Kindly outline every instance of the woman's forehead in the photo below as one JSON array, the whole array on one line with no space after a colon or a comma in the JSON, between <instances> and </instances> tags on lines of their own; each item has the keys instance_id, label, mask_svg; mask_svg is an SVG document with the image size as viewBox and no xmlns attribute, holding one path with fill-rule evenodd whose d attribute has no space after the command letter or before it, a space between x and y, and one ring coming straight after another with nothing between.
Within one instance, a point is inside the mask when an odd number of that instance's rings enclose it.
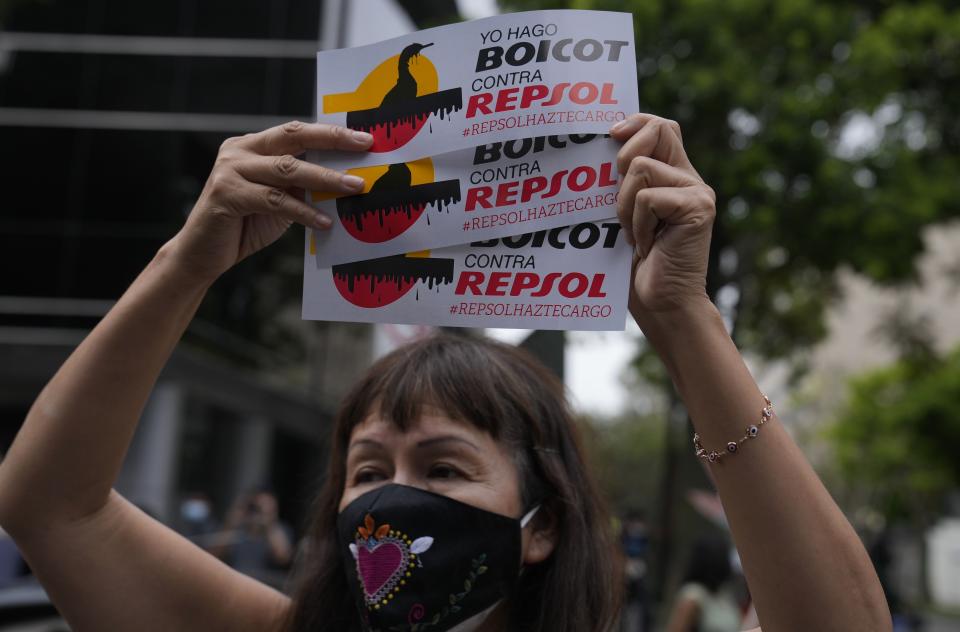
<instances>
[{"instance_id":1,"label":"woman's forehead","mask_svg":"<svg viewBox=\"0 0 960 632\"><path fill-rule=\"evenodd\" d=\"M371 440L383 443L404 442L418 442L445 435L464 438L478 443L487 444L496 443L490 434L470 423L453 417L440 409L430 406L424 406L419 415L403 428L389 419L374 411L353 428L350 437L350 445L362 440Z\"/></svg>"}]
</instances>

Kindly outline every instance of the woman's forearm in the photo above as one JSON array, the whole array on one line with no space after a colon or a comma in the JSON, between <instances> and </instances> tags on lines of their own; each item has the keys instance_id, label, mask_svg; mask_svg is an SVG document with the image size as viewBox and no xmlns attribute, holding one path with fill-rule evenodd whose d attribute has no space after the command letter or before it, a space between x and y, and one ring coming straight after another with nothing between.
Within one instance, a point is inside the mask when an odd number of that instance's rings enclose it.
<instances>
[{"instance_id":1,"label":"woman's forearm","mask_svg":"<svg viewBox=\"0 0 960 632\"><path fill-rule=\"evenodd\" d=\"M208 283L179 266L175 241L163 247L108 314L81 343L39 395L0 468L0 524L15 534L54 520L73 520L93 513L106 502L144 406L160 372L204 296Z\"/></svg>"},{"instance_id":2,"label":"woman's forearm","mask_svg":"<svg viewBox=\"0 0 960 632\"><path fill-rule=\"evenodd\" d=\"M794 442L775 416L761 427L756 439L746 441L735 454L728 454L711 467L764 630L777 632L791 630L883 631L891 629L889 615L879 581L860 540ZM727 333L716 309L706 299L661 316L634 312L644 332L665 363L707 451L725 452L726 443L743 438L747 426L758 423L765 400Z\"/></svg>"}]
</instances>

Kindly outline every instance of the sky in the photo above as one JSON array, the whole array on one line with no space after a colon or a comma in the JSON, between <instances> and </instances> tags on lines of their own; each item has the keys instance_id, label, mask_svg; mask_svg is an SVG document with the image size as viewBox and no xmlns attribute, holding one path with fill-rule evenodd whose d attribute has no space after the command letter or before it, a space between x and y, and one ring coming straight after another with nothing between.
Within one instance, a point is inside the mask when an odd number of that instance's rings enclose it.
<instances>
[{"instance_id":1,"label":"sky","mask_svg":"<svg viewBox=\"0 0 960 632\"><path fill-rule=\"evenodd\" d=\"M630 361L638 349L637 341L643 337L633 319L629 319L625 331L597 332L575 331L567 333L567 341L564 360L565 368L565 382L574 408L581 412L609 416L622 412L629 402L628 395L624 380ZM486 334L499 340L516 344L524 339L532 330L504 329L487 329Z\"/></svg>"},{"instance_id":2,"label":"sky","mask_svg":"<svg viewBox=\"0 0 960 632\"><path fill-rule=\"evenodd\" d=\"M496 0L457 0L457 4L461 14L468 19L475 19L495 15L499 12Z\"/></svg>"}]
</instances>

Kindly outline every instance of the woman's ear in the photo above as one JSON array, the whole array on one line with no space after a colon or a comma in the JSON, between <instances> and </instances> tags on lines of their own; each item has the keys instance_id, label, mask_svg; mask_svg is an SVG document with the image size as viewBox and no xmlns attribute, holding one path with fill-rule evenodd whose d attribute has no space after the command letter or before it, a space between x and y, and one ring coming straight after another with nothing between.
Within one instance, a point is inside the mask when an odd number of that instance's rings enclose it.
<instances>
[{"instance_id":1,"label":"woman's ear","mask_svg":"<svg viewBox=\"0 0 960 632\"><path fill-rule=\"evenodd\" d=\"M523 530L523 549L522 564L527 565L537 564L546 560L553 552L556 546L558 537L558 526L556 516L549 506L544 505L540 508Z\"/></svg>"}]
</instances>

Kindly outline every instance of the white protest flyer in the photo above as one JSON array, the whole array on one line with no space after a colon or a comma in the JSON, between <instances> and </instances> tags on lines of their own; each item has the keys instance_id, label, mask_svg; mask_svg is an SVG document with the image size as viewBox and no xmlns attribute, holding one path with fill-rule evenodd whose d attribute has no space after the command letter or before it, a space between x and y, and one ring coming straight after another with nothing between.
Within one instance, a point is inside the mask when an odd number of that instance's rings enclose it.
<instances>
[{"instance_id":1,"label":"white protest flyer","mask_svg":"<svg viewBox=\"0 0 960 632\"><path fill-rule=\"evenodd\" d=\"M356 167L413 160L472 146L526 137L576 133L605 133L616 122L639 110L632 14L624 13L571 10L552 10L509 14L433 28L374 44L317 53L317 122L342 125L371 133L375 139L370 153L352 155Z\"/></svg>"},{"instance_id":2,"label":"white protest flyer","mask_svg":"<svg viewBox=\"0 0 960 632\"><path fill-rule=\"evenodd\" d=\"M586 223L446 248L323 267L317 262L316 251L310 252L312 231L307 231L303 307L303 319L447 326L584 330L624 330L633 249L627 244L618 221L612 220Z\"/></svg>"},{"instance_id":3,"label":"white protest flyer","mask_svg":"<svg viewBox=\"0 0 960 632\"><path fill-rule=\"evenodd\" d=\"M331 194L311 193L313 204L334 221L331 230L316 233L317 260L324 266L454 245L615 217L618 186L616 156L620 144L610 138L590 134L529 138L488 144L409 162L370 167L346 168L341 162L326 163L327 167L348 172L365 180L362 194L334 198Z\"/></svg>"}]
</instances>

